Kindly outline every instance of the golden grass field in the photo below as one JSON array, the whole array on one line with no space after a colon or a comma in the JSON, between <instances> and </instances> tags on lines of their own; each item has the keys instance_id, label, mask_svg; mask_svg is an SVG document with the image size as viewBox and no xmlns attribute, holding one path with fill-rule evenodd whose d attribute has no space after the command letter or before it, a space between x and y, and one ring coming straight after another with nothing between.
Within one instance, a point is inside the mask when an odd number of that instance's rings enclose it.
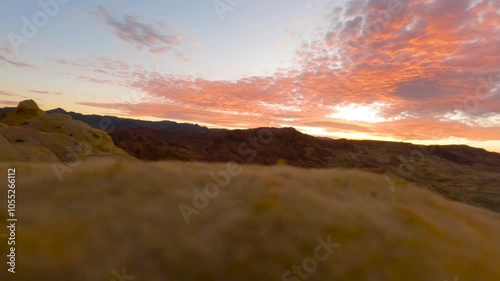
<instances>
[{"instance_id":1,"label":"golden grass field","mask_svg":"<svg viewBox=\"0 0 500 281\"><path fill-rule=\"evenodd\" d=\"M286 166L262 166L246 165L233 167L240 173L230 177L229 184L186 224L178 205L183 203L192 206L193 188L201 190L209 183L214 182L209 172L227 171L226 164L163 162L151 163L108 158L87 160L64 175L62 183L55 175L51 163L0 163L0 172L15 167L17 172L17 215L19 219L17 233L17 272L14 280L45 280L56 281L79 280L117 280L111 272L124 272L134 280L163 281L218 280L306 280L293 275L283 278L283 273L312 255L318 244L317 239L331 237L331 241L340 245L308 275L307 280L411 281L432 280L471 280L500 281L500 214L446 199L432 192L398 180L393 192L382 175L354 170L340 169L307 170ZM0 271L0 280L8 280L4 262ZM3 240L0 246L2 257L7 250ZM0 220L5 222L6 214L2 210ZM6 194L6 185L1 185L1 193Z\"/></svg>"}]
</instances>

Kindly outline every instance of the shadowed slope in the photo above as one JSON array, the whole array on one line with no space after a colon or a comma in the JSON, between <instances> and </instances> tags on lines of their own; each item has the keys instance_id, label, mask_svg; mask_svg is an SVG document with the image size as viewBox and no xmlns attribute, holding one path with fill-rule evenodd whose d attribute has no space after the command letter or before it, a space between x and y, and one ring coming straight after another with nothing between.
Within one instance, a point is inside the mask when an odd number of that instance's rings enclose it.
<instances>
[{"instance_id":1,"label":"shadowed slope","mask_svg":"<svg viewBox=\"0 0 500 281\"><path fill-rule=\"evenodd\" d=\"M323 168L338 167L362 169L386 175L392 180L401 178L442 194L449 198L500 212L500 154L462 145L450 146L425 146L406 143L359 140L326 140L303 134L292 128L275 129L263 128L255 129L198 133L194 132L169 132L147 129L117 129L110 134L118 146L137 158L145 160L173 160L219 162L233 161L241 163L276 164L280 159L290 165L311 168Z\"/></svg>"}]
</instances>

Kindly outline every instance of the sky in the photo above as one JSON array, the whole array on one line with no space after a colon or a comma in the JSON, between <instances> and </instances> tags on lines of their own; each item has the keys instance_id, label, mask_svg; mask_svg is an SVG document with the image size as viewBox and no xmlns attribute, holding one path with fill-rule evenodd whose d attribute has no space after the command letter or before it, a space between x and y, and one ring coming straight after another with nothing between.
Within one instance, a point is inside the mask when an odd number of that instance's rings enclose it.
<instances>
[{"instance_id":1,"label":"sky","mask_svg":"<svg viewBox=\"0 0 500 281\"><path fill-rule=\"evenodd\" d=\"M17 105L20 100L34 99L42 109L62 108L86 114L112 115L147 120L172 120L220 128L291 127L312 135L336 138L402 141L420 144L465 144L500 152L500 0L168 0L163 1L99 0L3 0L0 7L0 107Z\"/></svg>"}]
</instances>

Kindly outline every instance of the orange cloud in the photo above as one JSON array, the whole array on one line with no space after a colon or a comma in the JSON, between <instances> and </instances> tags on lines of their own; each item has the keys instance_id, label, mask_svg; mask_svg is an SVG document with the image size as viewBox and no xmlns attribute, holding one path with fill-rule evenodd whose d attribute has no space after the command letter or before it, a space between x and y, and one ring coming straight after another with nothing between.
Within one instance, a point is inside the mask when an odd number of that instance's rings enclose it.
<instances>
[{"instance_id":1,"label":"orange cloud","mask_svg":"<svg viewBox=\"0 0 500 281\"><path fill-rule=\"evenodd\" d=\"M274 126L283 124L322 128L328 131L357 132L379 136L418 140L453 137L474 140L500 140L500 87L500 21L494 1L473 0L352 0L344 7L333 7L326 13L327 25L318 28L318 34L297 48L295 69L281 70L270 76L255 76L233 81L213 81L192 77L180 77L151 72L134 73L135 81L116 67L102 70L116 73L130 87L146 95L137 103L100 104L81 102L86 105L107 108L112 106L134 116L150 116L227 126L234 124L247 124L251 126ZM337 112L342 106L367 110L365 117L376 116L373 120L338 119Z\"/></svg>"}]
</instances>

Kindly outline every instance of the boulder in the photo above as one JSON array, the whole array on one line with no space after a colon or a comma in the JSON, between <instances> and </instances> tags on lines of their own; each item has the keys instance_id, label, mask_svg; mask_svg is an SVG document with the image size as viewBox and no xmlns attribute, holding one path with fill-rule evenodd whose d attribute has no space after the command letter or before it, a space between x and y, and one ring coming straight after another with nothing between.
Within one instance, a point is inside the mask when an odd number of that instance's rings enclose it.
<instances>
[{"instance_id":1,"label":"boulder","mask_svg":"<svg viewBox=\"0 0 500 281\"><path fill-rule=\"evenodd\" d=\"M121 155L128 155L123 150L115 146L110 136L105 132L101 130L95 129L83 122L74 120L68 115L53 113L55 114L47 114L38 118L35 118L22 123L21 126L28 128L33 128L41 132L50 132L63 134L83 143L92 150L92 153L100 154L101 153L111 153Z\"/></svg>"},{"instance_id":2,"label":"boulder","mask_svg":"<svg viewBox=\"0 0 500 281\"><path fill-rule=\"evenodd\" d=\"M51 133L38 131L32 128L12 127L7 128L0 128L0 133L9 143L15 147L21 147L25 146L30 147L42 147L56 157L56 160L67 161L68 155L77 150L79 141L75 139L60 133ZM30 158L24 158L24 155L19 155L17 161L30 161ZM7 161L4 158L5 154L0 154L0 160ZM54 157L49 157L46 161L52 161Z\"/></svg>"},{"instance_id":3,"label":"boulder","mask_svg":"<svg viewBox=\"0 0 500 281\"><path fill-rule=\"evenodd\" d=\"M19 124L26 120L42 116L46 113L39 108L35 101L31 100L27 100L20 102L14 111L7 113L5 117L0 121L1 122L10 126Z\"/></svg>"}]
</instances>

